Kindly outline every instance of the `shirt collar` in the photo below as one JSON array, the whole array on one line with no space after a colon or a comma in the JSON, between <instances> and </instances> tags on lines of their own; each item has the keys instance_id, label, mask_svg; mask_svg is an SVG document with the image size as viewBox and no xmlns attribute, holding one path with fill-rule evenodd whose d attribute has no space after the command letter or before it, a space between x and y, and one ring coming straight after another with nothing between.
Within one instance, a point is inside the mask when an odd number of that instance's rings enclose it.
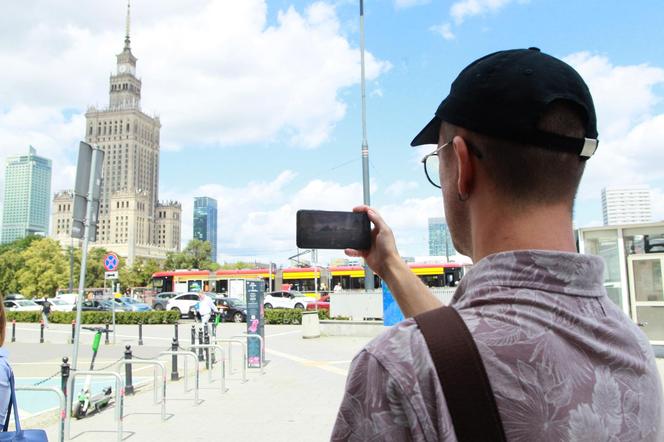
<instances>
[{"instance_id":1,"label":"shirt collar","mask_svg":"<svg viewBox=\"0 0 664 442\"><path fill-rule=\"evenodd\" d=\"M578 296L597 297L603 296L606 292L603 284L604 262L602 258L596 256L567 252L543 250L520 250L492 254L482 259L463 277L454 297L455 302L467 293L469 294L480 291L486 294L486 290L499 287L510 288L523 288Z\"/></svg>"}]
</instances>

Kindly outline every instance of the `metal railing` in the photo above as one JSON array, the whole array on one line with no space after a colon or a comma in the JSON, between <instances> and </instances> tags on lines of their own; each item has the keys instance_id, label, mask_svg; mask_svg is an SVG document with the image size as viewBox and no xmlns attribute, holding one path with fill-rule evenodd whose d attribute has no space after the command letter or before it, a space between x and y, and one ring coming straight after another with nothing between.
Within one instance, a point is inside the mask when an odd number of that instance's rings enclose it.
<instances>
[{"instance_id":1,"label":"metal railing","mask_svg":"<svg viewBox=\"0 0 664 442\"><path fill-rule=\"evenodd\" d=\"M246 338L248 343L249 338L254 338L259 340L259 348L261 357L259 359L259 368L261 374L265 374L264 365L264 360L265 351L264 340L261 336L256 334L251 334L244 333L232 336L231 335L231 339L240 338Z\"/></svg>"},{"instance_id":2,"label":"metal railing","mask_svg":"<svg viewBox=\"0 0 664 442\"><path fill-rule=\"evenodd\" d=\"M123 366L130 364L134 364L153 365L155 368L153 372L153 400L155 404L159 403L158 398L158 394L157 371L159 367L161 368L162 388L161 411L161 417L162 421L166 421L166 378L167 374L165 362L154 360L126 359L118 362L118 371L121 372Z\"/></svg>"},{"instance_id":3,"label":"metal railing","mask_svg":"<svg viewBox=\"0 0 664 442\"><path fill-rule=\"evenodd\" d=\"M194 405L199 405L199 363L198 358L194 352L188 351L163 351L157 356L172 355L181 356L185 357L184 360L183 367L184 371L183 375L184 379L184 392L186 393L189 391L188 386L188 372L187 357L191 357L194 361L195 367L195 384L194 391L195 389Z\"/></svg>"},{"instance_id":4,"label":"metal railing","mask_svg":"<svg viewBox=\"0 0 664 442\"><path fill-rule=\"evenodd\" d=\"M58 435L58 442L64 442L65 431L66 409L66 399L61 389L56 387L49 387L27 386L16 386L15 389L17 391L26 391L47 392L56 394L58 397L60 406L59 413L60 423Z\"/></svg>"},{"instance_id":5,"label":"metal railing","mask_svg":"<svg viewBox=\"0 0 664 442\"><path fill-rule=\"evenodd\" d=\"M116 382L115 395L114 393L115 403L115 415L117 423L117 441L121 442L123 438L123 409L124 387L124 383L121 376L117 373L109 371L73 371L70 375L67 388L68 394L67 396L66 411L65 432L66 440L70 440L71 420L71 412L73 404L74 390L74 382L77 377L82 376L109 377L114 377Z\"/></svg>"},{"instance_id":6,"label":"metal railing","mask_svg":"<svg viewBox=\"0 0 664 442\"><path fill-rule=\"evenodd\" d=\"M247 350L245 345L242 340L236 339L215 339L213 343L227 343L227 349L228 371L231 374L233 370L232 365L232 344L239 344L239 346L242 351L243 358L242 369L242 382L245 383L248 381L247 376Z\"/></svg>"},{"instance_id":7,"label":"metal railing","mask_svg":"<svg viewBox=\"0 0 664 442\"><path fill-rule=\"evenodd\" d=\"M220 354L221 380L221 389L222 393L226 393L225 382L225 356L223 348L219 345L213 344L196 344L194 345L190 345L187 347L193 350L198 349L211 349L213 353L215 350L219 350ZM208 371L208 382L211 383L212 381L212 374L213 368L210 364L210 368Z\"/></svg>"}]
</instances>

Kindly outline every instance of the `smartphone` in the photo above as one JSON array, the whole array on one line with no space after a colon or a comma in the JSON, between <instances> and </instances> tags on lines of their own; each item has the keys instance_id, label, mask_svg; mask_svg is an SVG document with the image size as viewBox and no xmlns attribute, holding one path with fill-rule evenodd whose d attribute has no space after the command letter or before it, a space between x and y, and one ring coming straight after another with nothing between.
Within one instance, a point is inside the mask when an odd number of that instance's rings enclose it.
<instances>
[{"instance_id":1,"label":"smartphone","mask_svg":"<svg viewBox=\"0 0 664 442\"><path fill-rule=\"evenodd\" d=\"M297 227L296 242L298 248L309 249L343 249L350 248L360 250L370 249L371 244L371 230L369 218L366 213L308 210L298 210L296 220Z\"/></svg>"}]
</instances>

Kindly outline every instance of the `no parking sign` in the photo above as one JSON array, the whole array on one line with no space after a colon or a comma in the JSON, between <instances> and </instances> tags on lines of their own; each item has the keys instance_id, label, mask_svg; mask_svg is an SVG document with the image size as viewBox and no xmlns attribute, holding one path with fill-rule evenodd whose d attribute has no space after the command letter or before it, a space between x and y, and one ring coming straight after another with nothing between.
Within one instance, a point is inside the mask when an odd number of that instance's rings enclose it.
<instances>
[{"instance_id":1,"label":"no parking sign","mask_svg":"<svg viewBox=\"0 0 664 442\"><path fill-rule=\"evenodd\" d=\"M119 260L118 256L114 253L109 253L104 257L103 262L104 267L107 272L113 272L117 270L119 265Z\"/></svg>"}]
</instances>

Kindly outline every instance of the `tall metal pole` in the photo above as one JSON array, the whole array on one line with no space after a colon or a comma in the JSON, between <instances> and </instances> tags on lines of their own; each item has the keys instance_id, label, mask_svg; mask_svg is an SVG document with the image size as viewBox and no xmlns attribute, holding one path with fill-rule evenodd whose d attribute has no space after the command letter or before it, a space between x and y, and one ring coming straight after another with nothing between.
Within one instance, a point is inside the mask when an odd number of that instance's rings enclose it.
<instances>
[{"instance_id":1,"label":"tall metal pole","mask_svg":"<svg viewBox=\"0 0 664 442\"><path fill-rule=\"evenodd\" d=\"M71 368L76 371L77 367L78 353L79 348L81 327L81 311L84 294L87 260L87 256L91 224L93 213L93 194L95 183L97 160L97 156L101 154L97 146L93 146L91 161L91 167L88 188L88 192L86 197L87 203L86 218L85 216L84 227L85 229L83 238L81 264L79 283L79 289L76 313L75 333L74 338L72 363Z\"/></svg>"},{"instance_id":2,"label":"tall metal pole","mask_svg":"<svg viewBox=\"0 0 664 442\"><path fill-rule=\"evenodd\" d=\"M73 280L74 258L73 249L74 247L73 236L71 239L69 253L69 261L70 267L69 280L68 293L72 293L73 291Z\"/></svg>"},{"instance_id":3,"label":"tall metal pole","mask_svg":"<svg viewBox=\"0 0 664 442\"><path fill-rule=\"evenodd\" d=\"M363 192L363 204L370 207L370 192L369 169L369 157L366 122L365 66L364 55L365 42L364 27L364 1L360 0L360 35L361 57L361 94L362 116L362 150ZM365 261L364 265L365 283L365 291L374 288L374 280L373 273Z\"/></svg>"}]
</instances>

